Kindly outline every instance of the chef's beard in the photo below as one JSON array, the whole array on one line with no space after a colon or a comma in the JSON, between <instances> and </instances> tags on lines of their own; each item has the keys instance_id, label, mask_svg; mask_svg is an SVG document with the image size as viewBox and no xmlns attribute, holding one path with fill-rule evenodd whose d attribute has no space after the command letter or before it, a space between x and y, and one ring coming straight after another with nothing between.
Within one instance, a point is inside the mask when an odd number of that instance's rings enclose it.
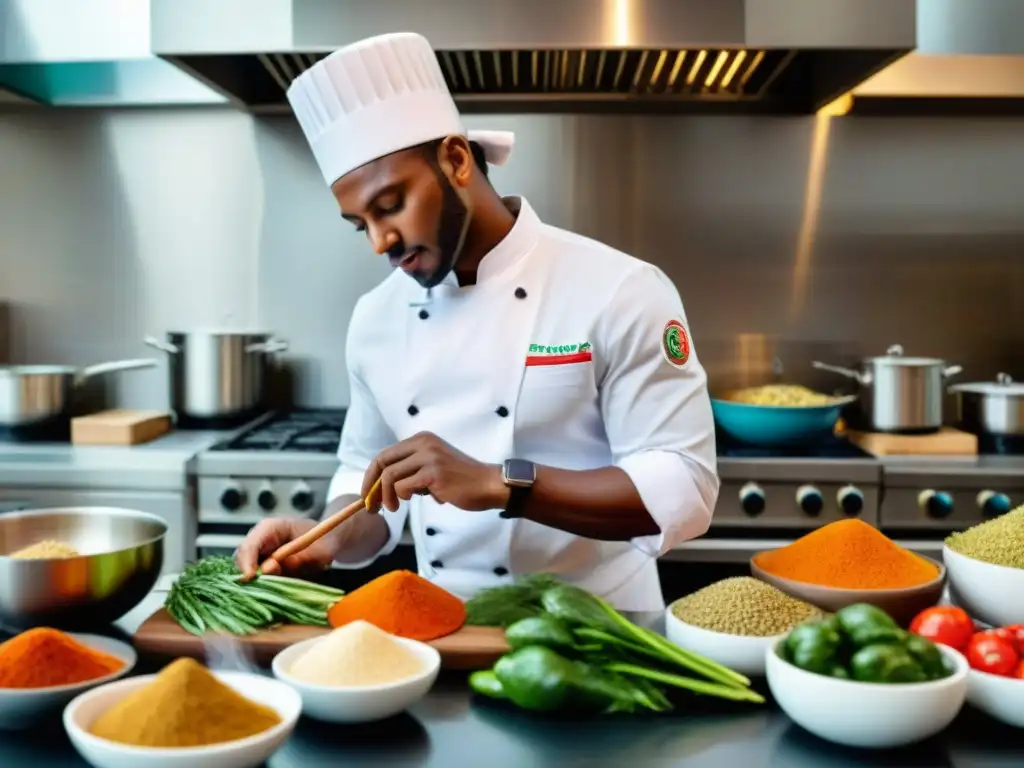
<instances>
[{"instance_id":1,"label":"chef's beard","mask_svg":"<svg viewBox=\"0 0 1024 768\"><path fill-rule=\"evenodd\" d=\"M461 254L471 218L469 206L459 195L450 180L437 168L438 181L442 189L442 207L438 225L437 246L440 258L437 268L431 273L424 275L412 275L424 288L432 288L440 284L455 267Z\"/></svg>"}]
</instances>

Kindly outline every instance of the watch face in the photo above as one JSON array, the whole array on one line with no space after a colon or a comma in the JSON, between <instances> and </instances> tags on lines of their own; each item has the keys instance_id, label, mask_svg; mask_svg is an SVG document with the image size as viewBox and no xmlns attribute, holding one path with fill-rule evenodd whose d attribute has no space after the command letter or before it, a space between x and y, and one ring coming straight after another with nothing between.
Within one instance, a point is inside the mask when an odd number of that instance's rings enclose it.
<instances>
[{"instance_id":1,"label":"watch face","mask_svg":"<svg viewBox=\"0 0 1024 768\"><path fill-rule=\"evenodd\" d=\"M504 469L504 476L506 484L513 485L531 485L535 479L536 469L534 464L530 461L518 459L510 459L505 462Z\"/></svg>"}]
</instances>

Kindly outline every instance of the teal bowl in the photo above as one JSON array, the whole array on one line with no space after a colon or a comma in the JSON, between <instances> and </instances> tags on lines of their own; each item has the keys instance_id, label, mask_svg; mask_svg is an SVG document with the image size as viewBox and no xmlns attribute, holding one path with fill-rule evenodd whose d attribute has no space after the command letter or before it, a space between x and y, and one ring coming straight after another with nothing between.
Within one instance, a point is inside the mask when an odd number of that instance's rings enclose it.
<instances>
[{"instance_id":1,"label":"teal bowl","mask_svg":"<svg viewBox=\"0 0 1024 768\"><path fill-rule=\"evenodd\" d=\"M843 407L858 399L855 395L837 398L826 406L779 406L746 404L712 398L711 403L716 424L727 435L737 441L751 445L769 447L809 443L832 434Z\"/></svg>"}]
</instances>

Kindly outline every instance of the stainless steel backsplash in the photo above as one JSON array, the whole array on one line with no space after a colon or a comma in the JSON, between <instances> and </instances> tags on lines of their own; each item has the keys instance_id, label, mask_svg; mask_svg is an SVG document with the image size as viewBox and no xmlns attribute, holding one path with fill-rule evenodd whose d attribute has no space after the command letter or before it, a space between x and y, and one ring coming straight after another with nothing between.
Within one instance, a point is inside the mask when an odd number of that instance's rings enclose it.
<instances>
[{"instance_id":1,"label":"stainless steel backsplash","mask_svg":"<svg viewBox=\"0 0 1024 768\"><path fill-rule=\"evenodd\" d=\"M809 368L811 358L847 363L900 342L910 354L938 355L965 366L964 378L989 378L1002 369L1024 380L1024 119L967 119L672 117L562 117L519 115L468 119L469 127L510 127L519 141L511 164L493 173L500 192L525 194L547 221L599 239L662 266L680 287L697 346L716 388L752 379L772 356L781 358L787 376L828 389L843 383ZM295 399L306 405L344 405L348 397L344 360L345 327L356 298L386 275L389 267L341 220L294 122L287 117L256 119L220 108L130 111L31 110L0 112L0 300L11 303L14 361L86 363L153 354L140 343L144 334L214 325L273 330L289 340ZM166 402L165 368L122 375L112 384L123 404L161 408Z\"/></svg>"}]
</instances>

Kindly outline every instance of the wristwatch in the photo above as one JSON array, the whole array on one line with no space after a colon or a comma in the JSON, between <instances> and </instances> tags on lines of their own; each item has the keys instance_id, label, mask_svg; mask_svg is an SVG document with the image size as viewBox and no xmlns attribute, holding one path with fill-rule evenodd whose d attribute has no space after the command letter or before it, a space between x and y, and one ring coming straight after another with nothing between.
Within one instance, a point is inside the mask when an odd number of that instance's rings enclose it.
<instances>
[{"instance_id":1,"label":"wristwatch","mask_svg":"<svg viewBox=\"0 0 1024 768\"><path fill-rule=\"evenodd\" d=\"M509 499L505 509L501 512L499 516L506 519L513 519L522 517L524 513L525 501L531 490L536 477L536 467L533 462L521 459L508 459L503 463L502 478L504 483L510 490Z\"/></svg>"}]
</instances>

